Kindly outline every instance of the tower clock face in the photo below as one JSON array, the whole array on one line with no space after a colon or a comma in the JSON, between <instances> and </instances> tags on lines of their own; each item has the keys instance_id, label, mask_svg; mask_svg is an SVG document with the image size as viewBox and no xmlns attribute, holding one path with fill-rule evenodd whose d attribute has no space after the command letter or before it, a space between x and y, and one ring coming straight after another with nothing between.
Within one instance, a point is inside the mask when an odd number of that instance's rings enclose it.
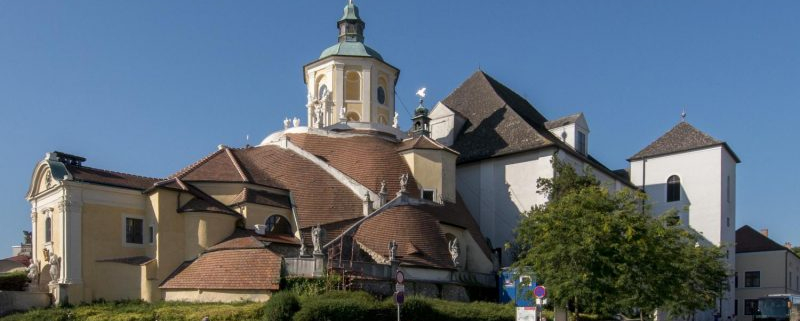
<instances>
[{"instance_id":1,"label":"tower clock face","mask_svg":"<svg viewBox=\"0 0 800 321\"><path fill-rule=\"evenodd\" d=\"M378 101L380 104L384 104L385 102L386 97L385 90L383 87L378 87L377 92L377 97Z\"/></svg>"}]
</instances>

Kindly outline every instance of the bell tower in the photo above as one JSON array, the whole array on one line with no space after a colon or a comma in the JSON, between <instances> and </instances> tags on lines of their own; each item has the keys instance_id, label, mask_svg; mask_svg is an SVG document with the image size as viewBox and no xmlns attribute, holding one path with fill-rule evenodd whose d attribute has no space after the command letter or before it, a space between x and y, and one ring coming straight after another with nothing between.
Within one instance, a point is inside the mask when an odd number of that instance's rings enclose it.
<instances>
[{"instance_id":1,"label":"bell tower","mask_svg":"<svg viewBox=\"0 0 800 321\"><path fill-rule=\"evenodd\" d=\"M337 21L338 36L337 43L323 51L318 59L304 66L304 81L307 86L307 101L308 123L311 127L322 128L342 122L361 122L391 126L395 115L395 86L399 76L399 69L385 62L378 52L364 44L364 35L365 23L360 17L358 7L350 0L345 7L342 17Z\"/></svg>"}]
</instances>

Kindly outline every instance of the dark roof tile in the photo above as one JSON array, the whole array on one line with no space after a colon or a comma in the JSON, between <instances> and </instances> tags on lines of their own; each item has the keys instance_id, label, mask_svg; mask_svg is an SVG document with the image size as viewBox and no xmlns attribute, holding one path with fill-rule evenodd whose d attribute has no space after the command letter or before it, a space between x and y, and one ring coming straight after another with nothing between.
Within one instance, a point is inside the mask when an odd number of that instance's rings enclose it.
<instances>
[{"instance_id":1,"label":"dark roof tile","mask_svg":"<svg viewBox=\"0 0 800 321\"><path fill-rule=\"evenodd\" d=\"M724 146L730 153L737 162L741 162L738 158L728 146L725 142L716 139L692 126L688 122L682 121L652 143L634 155L629 158L629 161L636 160L648 157L653 157L716 146Z\"/></svg>"}]
</instances>

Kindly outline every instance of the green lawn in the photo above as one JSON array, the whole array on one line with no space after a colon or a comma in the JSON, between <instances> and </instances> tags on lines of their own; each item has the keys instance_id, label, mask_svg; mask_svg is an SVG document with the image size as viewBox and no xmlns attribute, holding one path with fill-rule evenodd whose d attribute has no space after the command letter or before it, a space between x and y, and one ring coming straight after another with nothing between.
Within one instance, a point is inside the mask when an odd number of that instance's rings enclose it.
<instances>
[{"instance_id":1,"label":"green lawn","mask_svg":"<svg viewBox=\"0 0 800 321\"><path fill-rule=\"evenodd\" d=\"M263 304L259 303L202 304L173 302L152 304L140 302L121 302L117 303L95 303L66 308L57 308L33 310L25 313L15 314L0 318L0 321L70 321L74 320L89 321L199 321L205 316L209 316L210 320L217 321L251 321L262 320L262 310Z\"/></svg>"}]
</instances>

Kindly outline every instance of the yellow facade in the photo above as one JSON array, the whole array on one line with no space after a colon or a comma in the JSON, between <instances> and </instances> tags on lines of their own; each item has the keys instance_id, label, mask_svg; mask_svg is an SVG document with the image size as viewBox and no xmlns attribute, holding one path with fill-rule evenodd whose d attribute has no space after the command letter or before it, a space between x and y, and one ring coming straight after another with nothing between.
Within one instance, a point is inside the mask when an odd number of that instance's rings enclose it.
<instances>
[{"instance_id":1,"label":"yellow facade","mask_svg":"<svg viewBox=\"0 0 800 321\"><path fill-rule=\"evenodd\" d=\"M441 201L456 202L456 168L455 163L458 155L445 150L417 149L412 149L402 154L412 173L415 179L422 189L427 190L433 190L436 195L441 195L441 200L435 198L436 201Z\"/></svg>"}]
</instances>

